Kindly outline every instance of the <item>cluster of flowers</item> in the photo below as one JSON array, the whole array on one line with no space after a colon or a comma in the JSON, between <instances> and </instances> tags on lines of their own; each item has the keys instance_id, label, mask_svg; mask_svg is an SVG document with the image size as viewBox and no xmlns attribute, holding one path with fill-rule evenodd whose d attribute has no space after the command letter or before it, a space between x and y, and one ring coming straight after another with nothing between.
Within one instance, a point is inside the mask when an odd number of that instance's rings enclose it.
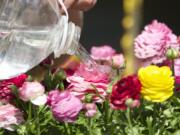
<instances>
[{"instance_id":1,"label":"cluster of flowers","mask_svg":"<svg viewBox=\"0 0 180 135\"><path fill-rule=\"evenodd\" d=\"M91 117L95 115L97 111L96 110L97 108L95 103L101 103L105 98L108 95L106 91L109 83L110 83L110 77L109 77L111 69L110 66L114 67L119 68L124 66L124 58L122 54L117 54L114 49L109 46L104 46L100 47L92 47L92 55L96 61L102 61L107 62L107 65L101 66L100 65L101 71L97 68L93 68L93 70L89 70L89 67L85 64L79 63L81 64L75 64L77 67L73 71L69 72L67 70L67 76L66 80L68 84L67 88L63 91L59 89L52 90L49 92L45 92L45 86L39 82L35 81L31 81L28 79L28 75L24 74L14 78L0 82L0 115L0 127L2 128L13 130L12 127L13 125L17 125L24 122L23 113L24 112L13 106L13 103L17 98L12 90L14 86L17 88L18 98L22 101L26 102L30 102L35 105L40 106L44 105L48 105L52 111L53 117L60 121L70 122L74 122L78 115L81 110L86 110L85 114L87 117ZM90 96L90 102L85 101L88 96ZM101 94L101 97L97 96ZM15 119L13 120L9 118Z\"/></svg>"},{"instance_id":2,"label":"cluster of flowers","mask_svg":"<svg viewBox=\"0 0 180 135\"><path fill-rule=\"evenodd\" d=\"M14 103L18 97L23 102L30 102L36 106L40 106L44 105L49 107L55 119L62 122L73 122L78 118L79 113L83 111L86 117L91 117L95 116L98 110L97 104L101 104L107 100L111 106L108 106L114 110L125 110L128 108L140 107L140 97L153 102L163 102L170 98L174 94L175 80L174 75L170 68L173 63L175 68L176 83L179 83L180 71L180 60L178 59L174 61L174 59L179 57L179 40L165 24L154 21L150 25L146 26L144 30L135 40L135 55L144 66L139 69L137 74L127 76L120 79L116 79L112 78L111 73L112 69L118 71L122 68L125 68L125 61L122 54L117 54L116 51L109 46L92 47L91 52L92 58L98 63L104 65L98 65L90 68L84 63L77 64L77 67L71 72L67 71L65 80L68 85L62 89L57 89L60 87L55 87L53 90L47 91L43 83L32 81L24 74L14 78L0 82L0 128L4 128L9 130L13 130L14 125L24 124L25 118L23 114L26 110L19 110ZM16 90L13 90L15 86Z\"/></svg>"}]
</instances>

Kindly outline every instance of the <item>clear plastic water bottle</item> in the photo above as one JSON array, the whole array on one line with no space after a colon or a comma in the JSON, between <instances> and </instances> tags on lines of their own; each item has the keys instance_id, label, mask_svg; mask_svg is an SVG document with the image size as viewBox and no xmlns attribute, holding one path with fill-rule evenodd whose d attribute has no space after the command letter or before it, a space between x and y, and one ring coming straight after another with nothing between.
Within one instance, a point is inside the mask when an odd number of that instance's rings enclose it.
<instances>
[{"instance_id":1,"label":"clear plastic water bottle","mask_svg":"<svg viewBox=\"0 0 180 135\"><path fill-rule=\"evenodd\" d=\"M65 53L72 54L83 55L84 58L89 57L86 52L83 48L79 46L80 28L74 25L72 22L68 23L67 19L68 18L60 14L59 6L57 0L0 0L0 80L10 78L26 72L31 69L37 65L46 58L54 51L55 57L59 57L60 55Z\"/></svg>"}]
</instances>

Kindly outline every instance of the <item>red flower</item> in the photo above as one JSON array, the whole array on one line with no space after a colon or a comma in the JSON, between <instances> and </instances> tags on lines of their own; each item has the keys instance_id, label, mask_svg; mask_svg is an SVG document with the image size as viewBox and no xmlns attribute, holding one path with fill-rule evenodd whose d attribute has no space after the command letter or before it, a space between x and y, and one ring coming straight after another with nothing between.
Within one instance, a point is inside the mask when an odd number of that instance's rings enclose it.
<instances>
[{"instance_id":1,"label":"red flower","mask_svg":"<svg viewBox=\"0 0 180 135\"><path fill-rule=\"evenodd\" d=\"M112 93L110 98L112 107L115 109L119 109L123 110L127 108L127 106L125 104L126 100L130 98L134 100L139 100L140 96L141 85L139 79L138 81L138 77L135 75L131 76L129 76L125 78L122 79L116 83L113 87Z\"/></svg>"},{"instance_id":2,"label":"red flower","mask_svg":"<svg viewBox=\"0 0 180 135\"><path fill-rule=\"evenodd\" d=\"M21 74L23 75L17 76L17 77L2 81L0 81L0 102L11 102L11 100L12 100L14 96L11 90L10 86L14 85L18 88L22 86L22 85L25 81L27 79L27 75L25 74Z\"/></svg>"},{"instance_id":3,"label":"red flower","mask_svg":"<svg viewBox=\"0 0 180 135\"><path fill-rule=\"evenodd\" d=\"M0 102L6 103L11 101L13 98L14 97L11 91L11 89L12 88L8 87L12 85L12 83L10 83L3 81L4 82L0 82Z\"/></svg>"},{"instance_id":4,"label":"red flower","mask_svg":"<svg viewBox=\"0 0 180 135\"><path fill-rule=\"evenodd\" d=\"M21 74L23 75L20 75L16 77L6 80L4 81L12 83L14 85L18 88L21 87L27 78L28 76L25 74Z\"/></svg>"}]
</instances>

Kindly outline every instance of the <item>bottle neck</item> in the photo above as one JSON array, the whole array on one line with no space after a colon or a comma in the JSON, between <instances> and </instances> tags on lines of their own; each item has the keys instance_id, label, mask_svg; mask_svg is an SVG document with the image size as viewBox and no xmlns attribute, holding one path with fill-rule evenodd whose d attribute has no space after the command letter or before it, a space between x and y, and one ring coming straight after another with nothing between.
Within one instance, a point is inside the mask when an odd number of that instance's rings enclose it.
<instances>
[{"instance_id":1,"label":"bottle neck","mask_svg":"<svg viewBox=\"0 0 180 135\"><path fill-rule=\"evenodd\" d=\"M63 24L63 28L61 27L63 30L59 36L61 37L57 47L56 48L54 52L56 58L58 58L60 55L65 54L74 55L76 53L77 49L79 46L79 41L81 32L81 28L80 27L75 25L75 24L71 22L67 23L62 21L66 20L62 17L60 23Z\"/></svg>"},{"instance_id":2,"label":"bottle neck","mask_svg":"<svg viewBox=\"0 0 180 135\"><path fill-rule=\"evenodd\" d=\"M80 27L75 25L75 24L71 22L69 23L68 36L66 42L66 50L65 52L70 55L75 55L77 50L79 47L79 41L81 32L81 28Z\"/></svg>"}]
</instances>

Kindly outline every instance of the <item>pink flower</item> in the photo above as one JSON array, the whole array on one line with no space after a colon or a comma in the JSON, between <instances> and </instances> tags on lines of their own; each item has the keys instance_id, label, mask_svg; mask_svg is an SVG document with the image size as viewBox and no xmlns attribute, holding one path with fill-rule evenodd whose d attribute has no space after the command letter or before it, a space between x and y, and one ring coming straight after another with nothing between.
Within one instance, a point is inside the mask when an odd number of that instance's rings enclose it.
<instances>
[{"instance_id":1,"label":"pink flower","mask_svg":"<svg viewBox=\"0 0 180 135\"><path fill-rule=\"evenodd\" d=\"M48 105L51 106L54 104L55 104L59 101L57 100L60 94L60 91L58 90L53 90L48 93L47 102Z\"/></svg>"},{"instance_id":2,"label":"pink flower","mask_svg":"<svg viewBox=\"0 0 180 135\"><path fill-rule=\"evenodd\" d=\"M175 59L174 62L175 78L176 84L180 84L180 58L177 59ZM159 66L167 66L171 67L172 63L172 62L168 60L164 62L163 63L163 64Z\"/></svg>"},{"instance_id":3,"label":"pink flower","mask_svg":"<svg viewBox=\"0 0 180 135\"><path fill-rule=\"evenodd\" d=\"M0 128L5 128L5 129L13 131L13 125L18 125L22 123L24 121L22 112L20 112L20 110L9 104L5 105L1 105L0 108Z\"/></svg>"},{"instance_id":4,"label":"pink flower","mask_svg":"<svg viewBox=\"0 0 180 135\"><path fill-rule=\"evenodd\" d=\"M92 103L88 103L84 105L84 109L86 110L85 116L87 117L91 117L95 116L97 112L97 108L96 104Z\"/></svg>"},{"instance_id":5,"label":"pink flower","mask_svg":"<svg viewBox=\"0 0 180 135\"><path fill-rule=\"evenodd\" d=\"M97 92L103 97L104 97L108 94L106 92L109 81L110 82L109 78L109 74L104 71L103 67L102 67L98 69L97 65L91 68L86 65L82 64L81 64L77 70L76 70L74 74L67 77L67 81L70 83L68 87L68 90L70 90L72 94L76 96L82 100L84 100L86 94L92 94L93 96L93 101L98 102L102 102L102 99L97 96ZM96 90L95 90L93 86L97 87L96 88Z\"/></svg>"},{"instance_id":6,"label":"pink flower","mask_svg":"<svg viewBox=\"0 0 180 135\"><path fill-rule=\"evenodd\" d=\"M143 62L143 65L156 64L157 64L161 63L166 60L166 52L169 47L175 48L179 48L176 35L173 34L170 28L169 28L164 24L159 22L155 20L152 23L152 24L146 26L144 30L135 40L135 56Z\"/></svg>"},{"instance_id":7,"label":"pink flower","mask_svg":"<svg viewBox=\"0 0 180 135\"><path fill-rule=\"evenodd\" d=\"M177 59L175 59L174 62L175 78L177 84L180 84L180 58ZM178 40L179 46L180 44L180 35L177 40ZM169 64L170 66L170 63Z\"/></svg>"},{"instance_id":8,"label":"pink flower","mask_svg":"<svg viewBox=\"0 0 180 135\"><path fill-rule=\"evenodd\" d=\"M113 55L115 55L116 51L114 49L107 45L102 46L96 47L95 46L91 48L91 57L95 60L110 60Z\"/></svg>"},{"instance_id":9,"label":"pink flower","mask_svg":"<svg viewBox=\"0 0 180 135\"><path fill-rule=\"evenodd\" d=\"M123 55L121 54L117 54L113 56L111 61L110 62L111 65L115 68L119 68L124 67L125 63L125 60Z\"/></svg>"},{"instance_id":10,"label":"pink flower","mask_svg":"<svg viewBox=\"0 0 180 135\"><path fill-rule=\"evenodd\" d=\"M175 77L176 83L179 84L180 84L180 58L179 58L175 60L174 63Z\"/></svg>"},{"instance_id":11,"label":"pink flower","mask_svg":"<svg viewBox=\"0 0 180 135\"><path fill-rule=\"evenodd\" d=\"M36 105L42 105L46 103L47 99L44 93L45 91L44 87L38 82L25 82L19 90L19 95L20 99L22 99L24 101L30 101Z\"/></svg>"},{"instance_id":12,"label":"pink flower","mask_svg":"<svg viewBox=\"0 0 180 135\"><path fill-rule=\"evenodd\" d=\"M48 100L51 106L52 112L55 118L60 121L67 122L74 122L76 119L83 106L82 105L81 101L73 95L68 91L59 92L56 90L54 91L52 91L49 93Z\"/></svg>"},{"instance_id":13,"label":"pink flower","mask_svg":"<svg viewBox=\"0 0 180 135\"><path fill-rule=\"evenodd\" d=\"M13 93L12 92L10 87L12 84L13 83L4 82L0 82L0 102L6 103L10 103L14 97Z\"/></svg>"},{"instance_id":14,"label":"pink flower","mask_svg":"<svg viewBox=\"0 0 180 135\"><path fill-rule=\"evenodd\" d=\"M22 86L22 85L25 81L27 79L27 75L25 74L23 74L21 75L11 79L5 80L0 82L0 101L4 103L8 103L13 101L11 100L15 97L14 96L11 90L10 86L14 85L18 88Z\"/></svg>"},{"instance_id":15,"label":"pink flower","mask_svg":"<svg viewBox=\"0 0 180 135\"><path fill-rule=\"evenodd\" d=\"M179 37L178 35L177 40L180 45L180 36Z\"/></svg>"}]
</instances>

